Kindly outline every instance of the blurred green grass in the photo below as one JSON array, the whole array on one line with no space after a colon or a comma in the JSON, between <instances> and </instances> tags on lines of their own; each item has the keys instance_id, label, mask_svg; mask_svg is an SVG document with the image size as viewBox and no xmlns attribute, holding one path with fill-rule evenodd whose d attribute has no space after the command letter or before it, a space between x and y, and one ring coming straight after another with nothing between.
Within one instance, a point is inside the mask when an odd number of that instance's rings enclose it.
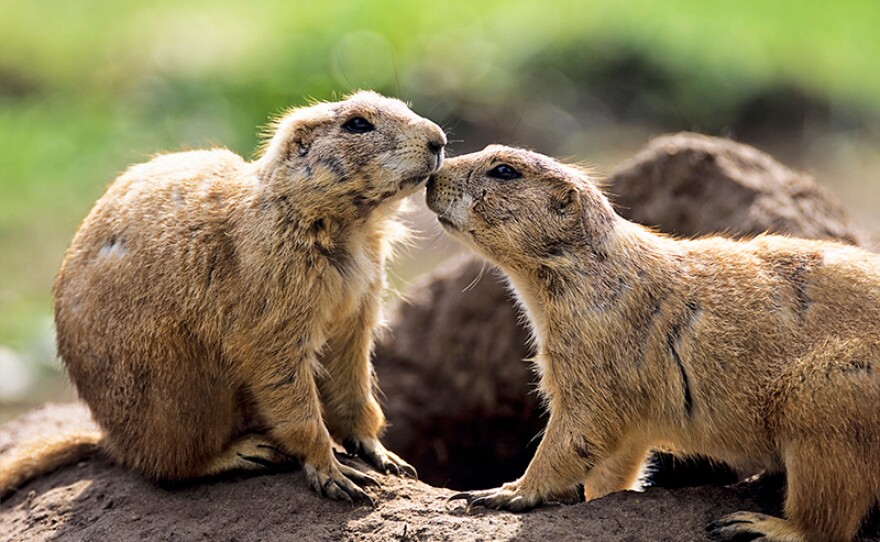
<instances>
[{"instance_id":1,"label":"blurred green grass","mask_svg":"<svg viewBox=\"0 0 880 542\"><path fill-rule=\"evenodd\" d=\"M620 51L635 51L677 78L677 107L683 118L701 119L756 89L787 85L876 115L880 109L880 3L874 0L816 1L579 1L452 1L428 3L382 0L365 2L219 1L4 0L0 5L0 346L43 357L51 340L51 283L67 244L92 203L119 171L160 151L220 144L248 156L258 143L257 129L270 115L310 97L326 99L362 86L413 100L416 110L448 125L465 111L538 99L523 82L551 54L558 69L576 74Z\"/></svg>"}]
</instances>

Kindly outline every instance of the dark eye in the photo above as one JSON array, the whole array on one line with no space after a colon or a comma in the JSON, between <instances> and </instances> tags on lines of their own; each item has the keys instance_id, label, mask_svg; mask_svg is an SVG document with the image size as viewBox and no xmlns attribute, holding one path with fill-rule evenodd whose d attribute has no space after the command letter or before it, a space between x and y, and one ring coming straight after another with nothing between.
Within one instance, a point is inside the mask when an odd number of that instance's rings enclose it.
<instances>
[{"instance_id":1,"label":"dark eye","mask_svg":"<svg viewBox=\"0 0 880 542\"><path fill-rule=\"evenodd\" d=\"M367 133L375 129L374 125L362 117L354 117L346 121L341 128L350 133L359 134Z\"/></svg>"},{"instance_id":2,"label":"dark eye","mask_svg":"<svg viewBox=\"0 0 880 542\"><path fill-rule=\"evenodd\" d=\"M522 174L510 165L505 164L501 164L496 166L486 173L488 176L494 178L504 180L511 180L521 178Z\"/></svg>"}]
</instances>

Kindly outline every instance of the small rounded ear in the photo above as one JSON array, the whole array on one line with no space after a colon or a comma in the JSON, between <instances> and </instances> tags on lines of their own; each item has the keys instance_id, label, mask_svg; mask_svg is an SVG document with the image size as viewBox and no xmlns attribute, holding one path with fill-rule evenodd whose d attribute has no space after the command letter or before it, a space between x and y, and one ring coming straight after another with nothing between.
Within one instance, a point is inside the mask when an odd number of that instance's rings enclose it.
<instances>
[{"instance_id":1,"label":"small rounded ear","mask_svg":"<svg viewBox=\"0 0 880 542\"><path fill-rule=\"evenodd\" d=\"M554 193L554 209L557 213L562 215L576 212L580 210L581 202L581 196L577 189L571 188L565 188Z\"/></svg>"},{"instance_id":2,"label":"small rounded ear","mask_svg":"<svg viewBox=\"0 0 880 542\"><path fill-rule=\"evenodd\" d=\"M269 163L279 164L292 157L299 157L307 155L316 136L317 129L323 124L331 120L331 114L315 106L312 107L291 111L273 125L271 138L264 144L262 161Z\"/></svg>"},{"instance_id":3,"label":"small rounded ear","mask_svg":"<svg viewBox=\"0 0 880 542\"><path fill-rule=\"evenodd\" d=\"M289 142L289 153L301 156L305 156L310 148L313 137L313 131L312 127L304 126L297 126L292 133Z\"/></svg>"},{"instance_id":4,"label":"small rounded ear","mask_svg":"<svg viewBox=\"0 0 880 542\"><path fill-rule=\"evenodd\" d=\"M302 119L294 124L293 128L289 136L288 143L288 150L290 154L294 154L298 156L304 156L308 153L315 136L316 128L320 125L321 121L316 119Z\"/></svg>"}]
</instances>

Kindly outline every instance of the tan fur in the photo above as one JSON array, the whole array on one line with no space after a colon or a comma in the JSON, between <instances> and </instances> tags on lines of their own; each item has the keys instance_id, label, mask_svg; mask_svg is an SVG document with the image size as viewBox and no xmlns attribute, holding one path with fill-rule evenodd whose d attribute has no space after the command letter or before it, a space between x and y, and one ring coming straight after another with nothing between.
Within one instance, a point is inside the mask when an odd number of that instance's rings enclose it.
<instances>
[{"instance_id":1,"label":"tan fur","mask_svg":"<svg viewBox=\"0 0 880 542\"><path fill-rule=\"evenodd\" d=\"M677 241L620 218L584 172L529 151L493 146L481 152L452 159L429 181L427 201L450 234L497 264L505 272L529 317L538 346L537 364L550 415L544 438L524 476L498 489L459 495L471 504L522 511L549 501L578 499L576 484L583 484L586 499L631 487L648 450L658 447L707 456L744 470L762 469L787 472L786 520L742 512L713 524L714 535L729 538L749 532L763 534L768 541L851 540L880 491L880 257L857 248L834 243L764 235L743 243L718 237ZM503 181L488 175L499 164L509 164L523 177Z\"/></svg>"},{"instance_id":2,"label":"tan fur","mask_svg":"<svg viewBox=\"0 0 880 542\"><path fill-rule=\"evenodd\" d=\"M0 457L0 498L5 497L16 488L41 474L76 462L97 451L103 434L93 431L71 432L28 442L22 446L15 447Z\"/></svg>"},{"instance_id":3,"label":"tan fur","mask_svg":"<svg viewBox=\"0 0 880 542\"><path fill-rule=\"evenodd\" d=\"M415 191L440 164L446 139L439 126L413 113L400 101L361 91L341 102L317 104L288 112L278 123L260 158L251 163L224 149L163 155L129 169L115 181L86 218L69 248L54 288L58 350L77 389L106 433L104 445L113 459L154 479L179 480L246 466L248 459L268 464L289 455L302 459L311 487L333 498L369 499L351 480L369 484L372 479L338 463L331 448L334 437L382 470L413 474L415 470L379 443L385 420L377 400L370 357L374 331L380 323L380 297L386 281L384 267L392 244L403 228L394 218L404 197ZM350 133L344 125L355 116L365 118L376 127L367 133Z\"/></svg>"}]
</instances>

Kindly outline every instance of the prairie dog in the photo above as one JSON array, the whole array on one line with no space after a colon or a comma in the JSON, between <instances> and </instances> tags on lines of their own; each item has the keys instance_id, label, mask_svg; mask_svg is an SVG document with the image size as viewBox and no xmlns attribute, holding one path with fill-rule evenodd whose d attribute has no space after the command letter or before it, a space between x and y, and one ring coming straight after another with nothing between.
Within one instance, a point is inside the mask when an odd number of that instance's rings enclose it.
<instances>
[{"instance_id":1,"label":"prairie dog","mask_svg":"<svg viewBox=\"0 0 880 542\"><path fill-rule=\"evenodd\" d=\"M415 192L441 163L447 138L436 124L411 112L402 102L362 90L337 103L319 103L287 112L275 125L259 159L249 163L226 149L166 154L132 167L115 180L84 221L66 255L54 289L58 351L82 399L89 405L104 434L78 437L77 444L99 442L114 460L157 480L178 480L277 463L291 456L301 459L310 487L333 499L371 501L360 486L376 483L371 477L338 462L331 447L334 437L381 471L416 475L413 468L379 443L384 424L370 358L385 280L385 264L393 244L406 230L394 219L404 197ZM12 456L0 470L0 488L10 489L42 470L70 460L64 442L34 445L43 455L26 468Z\"/></svg>"},{"instance_id":2,"label":"prairie dog","mask_svg":"<svg viewBox=\"0 0 880 542\"><path fill-rule=\"evenodd\" d=\"M664 236L620 218L586 172L530 151L492 145L480 152L451 159L428 182L427 202L449 234L502 268L529 319L539 349L536 361L550 417L542 442L524 476L499 488L454 495L473 505L521 512L550 501L588 500L632 486L649 449L658 447L707 456L741 469L786 472L785 519L742 511L726 516L709 526L714 535L724 539L764 537L769 541L851 540L880 493L880 257L849 245L766 235L739 242L719 237L685 241Z\"/></svg>"}]
</instances>

